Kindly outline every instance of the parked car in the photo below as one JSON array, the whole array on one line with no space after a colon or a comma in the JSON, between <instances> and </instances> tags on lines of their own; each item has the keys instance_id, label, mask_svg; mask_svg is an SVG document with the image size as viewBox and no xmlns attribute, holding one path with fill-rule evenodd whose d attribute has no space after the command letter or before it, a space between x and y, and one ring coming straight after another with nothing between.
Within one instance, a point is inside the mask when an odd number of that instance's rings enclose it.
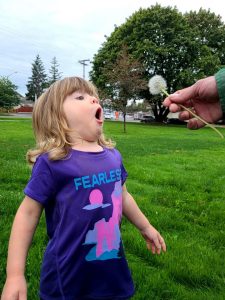
<instances>
[{"instance_id":1,"label":"parked car","mask_svg":"<svg viewBox=\"0 0 225 300\"><path fill-rule=\"evenodd\" d=\"M188 123L185 121L183 121L177 118L168 118L165 122L165 124L169 124L180 125L185 125Z\"/></svg>"},{"instance_id":2,"label":"parked car","mask_svg":"<svg viewBox=\"0 0 225 300\"><path fill-rule=\"evenodd\" d=\"M134 120L140 120L142 118L143 114L142 112L136 112L136 114L135 112L133 116Z\"/></svg>"},{"instance_id":3,"label":"parked car","mask_svg":"<svg viewBox=\"0 0 225 300\"><path fill-rule=\"evenodd\" d=\"M149 116L145 115L147 116L141 116L143 117L139 120L142 122L145 123L150 123L155 121L155 118L153 116Z\"/></svg>"},{"instance_id":4,"label":"parked car","mask_svg":"<svg viewBox=\"0 0 225 300\"><path fill-rule=\"evenodd\" d=\"M107 119L113 119L113 114L110 112L104 112L104 117L105 121Z\"/></svg>"}]
</instances>

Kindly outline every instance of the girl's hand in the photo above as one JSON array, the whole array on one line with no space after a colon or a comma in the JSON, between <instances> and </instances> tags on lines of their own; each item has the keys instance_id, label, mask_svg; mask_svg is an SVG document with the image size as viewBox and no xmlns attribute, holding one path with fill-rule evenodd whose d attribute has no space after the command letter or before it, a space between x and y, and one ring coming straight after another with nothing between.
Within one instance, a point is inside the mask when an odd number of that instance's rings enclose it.
<instances>
[{"instance_id":1,"label":"girl's hand","mask_svg":"<svg viewBox=\"0 0 225 300\"><path fill-rule=\"evenodd\" d=\"M7 278L5 283L1 297L1 300L27 300L27 286L25 278L22 274L21 276L15 276Z\"/></svg>"},{"instance_id":2,"label":"girl's hand","mask_svg":"<svg viewBox=\"0 0 225 300\"><path fill-rule=\"evenodd\" d=\"M148 250L152 251L153 254L158 253L156 254L160 254L162 249L163 252L166 252L166 245L163 238L160 234L153 226L149 224L150 225L140 232L146 241L147 246Z\"/></svg>"}]
</instances>

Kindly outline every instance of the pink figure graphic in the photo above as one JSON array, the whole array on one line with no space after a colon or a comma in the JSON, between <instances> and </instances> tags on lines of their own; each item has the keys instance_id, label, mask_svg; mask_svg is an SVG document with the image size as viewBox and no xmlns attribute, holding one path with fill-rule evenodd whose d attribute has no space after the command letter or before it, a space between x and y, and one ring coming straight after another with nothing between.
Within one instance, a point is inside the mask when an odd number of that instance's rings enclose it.
<instances>
[{"instance_id":1,"label":"pink figure graphic","mask_svg":"<svg viewBox=\"0 0 225 300\"><path fill-rule=\"evenodd\" d=\"M112 198L113 209L112 216L107 223L104 218L96 222L93 230L89 230L86 236L85 243L83 244L96 244L96 246L92 248L86 258L87 260L106 259L119 258L118 253L120 245L120 232L119 228L122 212L122 194L121 181L115 183L115 187L111 196ZM103 198L100 190L95 190L91 192L89 200L91 204L83 208L86 209L93 209L97 207L107 207L102 204ZM92 204L92 208L86 208L91 206ZM103 254L104 258L100 258ZM94 196L96 197L94 200Z\"/></svg>"}]
</instances>

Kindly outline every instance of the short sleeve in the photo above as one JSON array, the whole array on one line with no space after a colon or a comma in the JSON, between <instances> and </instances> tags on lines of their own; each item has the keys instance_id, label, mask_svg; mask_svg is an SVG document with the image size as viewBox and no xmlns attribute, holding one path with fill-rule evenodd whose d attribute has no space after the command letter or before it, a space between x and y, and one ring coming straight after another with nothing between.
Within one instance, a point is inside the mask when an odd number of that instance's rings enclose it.
<instances>
[{"instance_id":1,"label":"short sleeve","mask_svg":"<svg viewBox=\"0 0 225 300\"><path fill-rule=\"evenodd\" d=\"M128 176L128 174L124 166L122 160L121 163L121 178L122 184L123 186Z\"/></svg>"},{"instance_id":2,"label":"short sleeve","mask_svg":"<svg viewBox=\"0 0 225 300\"><path fill-rule=\"evenodd\" d=\"M48 164L48 159L43 155L39 156L33 167L31 177L29 181L24 190L25 195L26 195L35 200L39 202L44 206L46 206L51 198L53 197L54 193L54 183L52 174L50 168Z\"/></svg>"},{"instance_id":3,"label":"short sleeve","mask_svg":"<svg viewBox=\"0 0 225 300\"><path fill-rule=\"evenodd\" d=\"M116 149L114 149L116 153L117 159L118 159L120 163L121 175L121 180L123 186L128 176L128 174L124 166L122 156L120 152Z\"/></svg>"}]
</instances>

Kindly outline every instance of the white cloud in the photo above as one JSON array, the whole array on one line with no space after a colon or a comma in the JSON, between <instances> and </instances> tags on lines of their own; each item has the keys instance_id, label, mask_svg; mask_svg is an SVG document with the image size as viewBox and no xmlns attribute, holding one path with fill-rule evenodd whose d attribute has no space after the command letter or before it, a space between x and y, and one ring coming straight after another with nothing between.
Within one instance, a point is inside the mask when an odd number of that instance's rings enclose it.
<instances>
[{"instance_id":1,"label":"white cloud","mask_svg":"<svg viewBox=\"0 0 225 300\"><path fill-rule=\"evenodd\" d=\"M155 4L157 1L145 0L113 0L115 1L89 0L78 1L72 0L41 0L37 1L23 0L0 0L0 76L6 76L14 72L18 72L9 77L19 88L19 90L23 95L26 91L26 84L31 72L31 64L37 54L40 54L47 71L53 56L56 56L64 76L73 75L82 76L82 67L77 61L81 59L92 59L94 54L96 53L105 39L103 35L109 35L114 29L114 25L120 25L136 11L141 7L145 8ZM176 6L182 12L193 10L197 10L201 7L209 9L217 14L221 14L225 22L225 13L223 7L223 3L218 0L211 1L205 0L194 1L192 0L158 0L157 2L164 6ZM86 72L90 71L90 66L87 66Z\"/></svg>"}]
</instances>

